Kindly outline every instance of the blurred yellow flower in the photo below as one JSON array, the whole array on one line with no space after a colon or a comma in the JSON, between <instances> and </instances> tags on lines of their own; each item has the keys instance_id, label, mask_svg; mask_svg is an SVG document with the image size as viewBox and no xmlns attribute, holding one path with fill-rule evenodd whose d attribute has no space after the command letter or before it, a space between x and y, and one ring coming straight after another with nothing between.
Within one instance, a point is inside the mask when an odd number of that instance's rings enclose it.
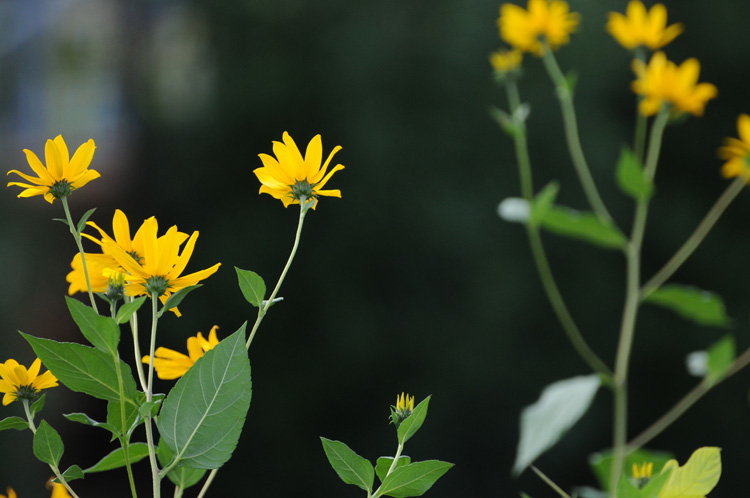
<instances>
[{"instance_id":1,"label":"blurred yellow flower","mask_svg":"<svg viewBox=\"0 0 750 498\"><path fill-rule=\"evenodd\" d=\"M50 478L45 486L52 491L50 498L72 498L63 484L59 483L54 483L52 478Z\"/></svg>"},{"instance_id":2,"label":"blurred yellow flower","mask_svg":"<svg viewBox=\"0 0 750 498\"><path fill-rule=\"evenodd\" d=\"M43 195L47 202L52 203L55 198L65 197L71 194L73 190L80 188L90 181L100 177L97 171L88 169L94 154L95 145L92 139L81 145L70 160L68 149L61 135L59 135L53 140L47 140L45 148L45 158L47 166L45 167L34 153L28 149L24 149L29 165L37 177L30 176L17 170L10 170L7 175L14 173L31 183L9 182L7 186L19 186L25 188L17 197L27 197Z\"/></svg>"},{"instance_id":3,"label":"blurred yellow flower","mask_svg":"<svg viewBox=\"0 0 750 498\"><path fill-rule=\"evenodd\" d=\"M667 8L662 4L656 4L647 12L643 3L638 0L631 0L627 6L626 15L615 12L610 12L606 29L616 40L619 44L628 49L634 49L640 46L644 46L654 50L658 49L669 43L683 32L684 27L681 23L673 24L667 27Z\"/></svg>"},{"instance_id":4,"label":"blurred yellow flower","mask_svg":"<svg viewBox=\"0 0 750 498\"><path fill-rule=\"evenodd\" d=\"M500 16L497 21L502 39L517 49L526 52L530 52L538 56L544 55L544 45L541 38L554 50L568 43L570 33L574 32L580 21L579 13L569 13L569 6L567 2L559 0L528 0L528 11L516 5L508 3L503 4L500 9Z\"/></svg>"},{"instance_id":5,"label":"blurred yellow flower","mask_svg":"<svg viewBox=\"0 0 750 498\"><path fill-rule=\"evenodd\" d=\"M703 114L707 101L716 97L718 92L716 87L709 83L697 83L701 66L695 57L688 59L679 66L668 60L663 52L655 52L647 66L641 60L635 59L632 66L638 78L631 84L634 92L644 97L641 101L639 108L642 115L649 116L657 113L665 103L671 104L677 113L686 112L699 116Z\"/></svg>"},{"instance_id":6,"label":"blurred yellow flower","mask_svg":"<svg viewBox=\"0 0 750 498\"><path fill-rule=\"evenodd\" d=\"M102 293L107 291L109 280L104 271L119 267L115 259L109 254L96 254L86 253L85 255L87 268L93 293ZM72 270L66 277L66 281L70 284L68 290L69 296L77 292L87 292L88 290L82 263L81 253L76 253L71 263Z\"/></svg>"},{"instance_id":7,"label":"blurred yellow flower","mask_svg":"<svg viewBox=\"0 0 750 498\"><path fill-rule=\"evenodd\" d=\"M737 120L738 138L726 138L723 146L719 148L719 157L727 161L723 166L721 172L724 177L729 178L743 175L747 177L750 183L750 116L746 114L741 114Z\"/></svg>"},{"instance_id":8,"label":"blurred yellow flower","mask_svg":"<svg viewBox=\"0 0 750 498\"><path fill-rule=\"evenodd\" d=\"M8 487L6 491L7 495L8 496L0 494L0 498L17 498L17 496L14 490L10 487Z\"/></svg>"},{"instance_id":9,"label":"blurred yellow flower","mask_svg":"<svg viewBox=\"0 0 750 498\"><path fill-rule=\"evenodd\" d=\"M523 54L520 50L516 49L511 50L499 50L490 54L490 62L495 71L502 73L506 73L519 68L522 62Z\"/></svg>"},{"instance_id":10,"label":"blurred yellow flower","mask_svg":"<svg viewBox=\"0 0 750 498\"><path fill-rule=\"evenodd\" d=\"M297 146L288 133L284 131L283 142L273 142L273 151L276 157L272 157L266 154L258 154L264 166L256 169L253 172L262 184L258 193L267 193L283 202L285 208L292 204L299 204L302 197L308 202L321 196L341 197L340 190L321 190L335 172L344 169L343 165L337 164L330 172L326 173L333 156L340 150L341 146L336 146L321 167L322 155L322 143L320 135L316 135L309 143L303 158Z\"/></svg>"},{"instance_id":11,"label":"blurred yellow flower","mask_svg":"<svg viewBox=\"0 0 750 498\"><path fill-rule=\"evenodd\" d=\"M193 364L209 350L218 344L217 334L218 326L213 326L209 334L208 340L204 338L201 332L198 332L197 336L188 338L187 343L188 356L173 350L163 347L157 348L154 354L154 359L153 364L159 378L165 380L171 380L176 379L184 375ZM142 362L146 364L150 364L150 356L147 355L142 357Z\"/></svg>"},{"instance_id":12,"label":"blurred yellow flower","mask_svg":"<svg viewBox=\"0 0 750 498\"><path fill-rule=\"evenodd\" d=\"M0 392L5 393L1 404L7 405L18 399L33 401L38 397L38 392L43 389L54 387L58 385L58 380L49 370L40 375L39 374L42 363L38 357L27 370L25 366L21 365L14 359L9 359L4 363L0 363Z\"/></svg>"}]
</instances>

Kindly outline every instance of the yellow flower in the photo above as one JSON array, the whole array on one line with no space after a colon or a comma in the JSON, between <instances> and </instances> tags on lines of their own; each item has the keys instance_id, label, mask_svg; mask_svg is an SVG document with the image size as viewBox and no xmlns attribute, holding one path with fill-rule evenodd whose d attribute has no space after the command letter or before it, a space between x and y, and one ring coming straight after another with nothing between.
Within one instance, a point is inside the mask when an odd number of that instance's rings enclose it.
<instances>
[{"instance_id":1,"label":"yellow flower","mask_svg":"<svg viewBox=\"0 0 750 498\"><path fill-rule=\"evenodd\" d=\"M131 296L156 294L164 302L173 293L185 287L194 285L216 272L221 264L217 263L211 267L194 273L181 276L192 255L199 232L195 231L188 239L180 254L180 247L185 240L185 234L178 231L176 226L172 226L163 236L157 238L158 224L156 218L152 217L144 221L139 230L143 253L142 257L136 253L137 260L114 239L106 237L101 240L104 252L112 255L125 272L124 279L126 283L124 287L126 295ZM137 249L134 241L133 247Z\"/></svg>"},{"instance_id":2,"label":"yellow flower","mask_svg":"<svg viewBox=\"0 0 750 498\"><path fill-rule=\"evenodd\" d=\"M17 498L17 496L14 490L10 487L8 487L6 491L7 492L7 496L0 494L0 498Z\"/></svg>"},{"instance_id":3,"label":"yellow flower","mask_svg":"<svg viewBox=\"0 0 750 498\"><path fill-rule=\"evenodd\" d=\"M660 48L669 43L683 31L683 25L679 23L666 26L667 14L666 7L662 4L656 4L647 12L643 3L638 0L631 0L627 7L626 16L616 12L610 12L606 29L616 40L619 44L628 49L634 49L640 46L645 46L653 50Z\"/></svg>"},{"instance_id":4,"label":"yellow flower","mask_svg":"<svg viewBox=\"0 0 750 498\"><path fill-rule=\"evenodd\" d=\"M81 145L75 153L72 159L70 159L68 149L61 135L59 135L53 140L47 140L45 150L46 168L32 151L24 149L30 167L38 177L34 177L23 173L17 170L12 170L7 173L14 173L31 183L9 182L7 186L15 185L26 188L17 197L30 197L42 194L47 202L52 203L55 198L65 197L71 194L73 190L80 188L90 181L101 176L97 171L88 169L94 154L95 145L92 139Z\"/></svg>"},{"instance_id":5,"label":"yellow flower","mask_svg":"<svg viewBox=\"0 0 750 498\"><path fill-rule=\"evenodd\" d=\"M120 267L114 258L108 254L99 254L85 253L87 269L93 293L103 293L107 291L111 279L105 275L105 271ZM69 296L77 292L86 292L88 291L80 253L76 253L71 263L72 270L66 277L66 281L70 284L68 290Z\"/></svg>"},{"instance_id":6,"label":"yellow flower","mask_svg":"<svg viewBox=\"0 0 750 498\"><path fill-rule=\"evenodd\" d=\"M729 178L743 175L747 177L750 183L750 116L746 114L742 114L738 117L737 126L739 139L733 138L726 138L724 144L719 150L719 157L727 161L723 166L721 172L724 177Z\"/></svg>"},{"instance_id":7,"label":"yellow flower","mask_svg":"<svg viewBox=\"0 0 750 498\"><path fill-rule=\"evenodd\" d=\"M52 482L54 478L50 478L45 486L52 491L50 498L72 498L64 485L60 483L56 483Z\"/></svg>"},{"instance_id":8,"label":"yellow flower","mask_svg":"<svg viewBox=\"0 0 750 498\"><path fill-rule=\"evenodd\" d=\"M58 385L58 380L49 370L40 375L39 374L42 363L38 357L27 370L25 366L19 364L16 360L8 359L4 364L0 362L0 392L5 393L2 402L4 406L9 404L18 399L33 401L38 398L38 392L43 389L54 387Z\"/></svg>"},{"instance_id":9,"label":"yellow flower","mask_svg":"<svg viewBox=\"0 0 750 498\"><path fill-rule=\"evenodd\" d=\"M554 50L563 45L568 43L570 33L574 32L580 21L580 16L576 13L570 13L567 2L559 0L528 0L528 11L516 5L507 3L502 5L500 9L500 16L497 22L502 39L517 49L526 52L530 52L538 56L544 55L544 41Z\"/></svg>"},{"instance_id":10,"label":"yellow flower","mask_svg":"<svg viewBox=\"0 0 750 498\"><path fill-rule=\"evenodd\" d=\"M490 54L490 62L495 71L502 73L506 73L519 68L522 61L523 54L520 50L514 49L512 50L499 50Z\"/></svg>"},{"instance_id":11,"label":"yellow flower","mask_svg":"<svg viewBox=\"0 0 750 498\"><path fill-rule=\"evenodd\" d=\"M402 412L412 412L414 409L414 396L405 395L403 392L400 397L397 394L397 399L396 410Z\"/></svg>"},{"instance_id":12,"label":"yellow flower","mask_svg":"<svg viewBox=\"0 0 750 498\"><path fill-rule=\"evenodd\" d=\"M209 334L208 341L204 338L201 332L198 332L197 336L188 338L187 343L188 356L173 350L162 347L157 348L154 355L154 367L159 378L165 380L169 380L176 379L184 375L193 364L208 351L219 343L216 333L219 326L213 326ZM150 356L147 355L142 357L142 363L150 364Z\"/></svg>"},{"instance_id":13,"label":"yellow flower","mask_svg":"<svg viewBox=\"0 0 750 498\"><path fill-rule=\"evenodd\" d=\"M283 142L273 142L273 151L276 157L272 157L266 154L258 154L264 166L256 169L253 172L262 184L258 193L267 193L283 202L285 208L292 204L299 204L300 199L304 198L306 203L321 196L341 197L340 190L321 190L335 172L344 169L343 165L337 164L330 172L326 173L333 156L340 150L341 146L336 146L321 167L322 155L322 144L320 135L316 135L309 143L304 158L301 154L297 146L288 133L284 131Z\"/></svg>"},{"instance_id":14,"label":"yellow flower","mask_svg":"<svg viewBox=\"0 0 750 498\"><path fill-rule=\"evenodd\" d=\"M679 66L668 60L663 52L655 52L647 66L641 61L637 59L633 61L633 69L638 79L632 83L632 88L635 93L643 96L639 109L642 115L649 116L658 112L665 103L673 105L676 113L687 112L697 116L702 115L707 101L716 97L718 92L715 86L709 83L697 83L701 66L695 57L688 59Z\"/></svg>"}]
</instances>

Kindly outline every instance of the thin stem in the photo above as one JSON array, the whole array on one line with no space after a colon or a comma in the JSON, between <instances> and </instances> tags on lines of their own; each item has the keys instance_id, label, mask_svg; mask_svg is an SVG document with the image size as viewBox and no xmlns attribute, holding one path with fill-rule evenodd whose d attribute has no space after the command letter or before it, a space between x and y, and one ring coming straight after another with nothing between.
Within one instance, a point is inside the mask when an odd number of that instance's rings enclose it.
<instances>
[{"instance_id":1,"label":"thin stem","mask_svg":"<svg viewBox=\"0 0 750 498\"><path fill-rule=\"evenodd\" d=\"M572 498L568 494L564 492L561 488L535 466L531 465L531 469L549 486L563 498Z\"/></svg>"},{"instance_id":2,"label":"thin stem","mask_svg":"<svg viewBox=\"0 0 750 498\"><path fill-rule=\"evenodd\" d=\"M80 233L78 231L76 226L73 222L67 200L67 197L60 197L64 209L68 223L70 231L74 238L82 259L82 265L92 308L98 313L98 311L91 285L87 268L85 253L82 245Z\"/></svg>"},{"instance_id":3,"label":"thin stem","mask_svg":"<svg viewBox=\"0 0 750 498\"><path fill-rule=\"evenodd\" d=\"M677 269L684 263L701 243L723 213L747 184L749 178L743 175L736 178L727 188L717 200L690 236L680 248L664 266L649 280L642 287L640 293L640 300L644 299L652 292L657 289L674 274Z\"/></svg>"},{"instance_id":4,"label":"thin stem","mask_svg":"<svg viewBox=\"0 0 750 498\"><path fill-rule=\"evenodd\" d=\"M641 252L647 217L649 198L642 198L637 203L631 235L626 251L627 273L625 302L620 331L620 338L617 351L615 366L614 386L613 461L611 469L610 491L615 489L620 476L624 459L627 434L627 380L638 309L640 302L639 297ZM664 129L669 117L669 111L666 106L657 116L652 127L648 152L644 172L650 180L654 179Z\"/></svg>"},{"instance_id":5,"label":"thin stem","mask_svg":"<svg viewBox=\"0 0 750 498\"><path fill-rule=\"evenodd\" d=\"M644 158L643 157L647 133L647 124L648 118L639 111L640 103L644 97L639 95L637 96L636 117L636 123L634 135L634 145L633 150L635 156L641 164ZM646 54L643 47L638 47L635 52L635 58L645 63Z\"/></svg>"},{"instance_id":6,"label":"thin stem","mask_svg":"<svg viewBox=\"0 0 750 498\"><path fill-rule=\"evenodd\" d=\"M375 492L371 496L368 490L368 498L372 497L373 498L377 498L381 495L382 481L386 481L385 480L389 474L390 475L397 466L398 461L404 448L404 443L399 443L395 456L386 474L382 479L381 484Z\"/></svg>"},{"instance_id":7,"label":"thin stem","mask_svg":"<svg viewBox=\"0 0 750 498\"><path fill-rule=\"evenodd\" d=\"M218 469L213 469L210 473L203 486L197 498L204 498L205 495L212 482L216 475L218 471Z\"/></svg>"},{"instance_id":8,"label":"thin stem","mask_svg":"<svg viewBox=\"0 0 750 498\"><path fill-rule=\"evenodd\" d=\"M750 349L748 349L738 356L726 372L719 379L705 379L690 391L668 411L651 425L627 444L627 453L631 452L645 445L668 427L714 387L738 372L750 363Z\"/></svg>"},{"instance_id":9,"label":"thin stem","mask_svg":"<svg viewBox=\"0 0 750 498\"><path fill-rule=\"evenodd\" d=\"M588 201L597 217L602 221L611 223L612 219L599 194L585 157L580 141L574 105L571 90L549 46L545 44L542 60L547 71L556 87L557 96L560 100L567 143L572 161Z\"/></svg>"},{"instance_id":10,"label":"thin stem","mask_svg":"<svg viewBox=\"0 0 750 498\"><path fill-rule=\"evenodd\" d=\"M566 335L576 351L592 370L611 380L612 371L596 354L588 345L570 313L560 292L550 268L542 242L538 227L532 219L526 223L526 229L538 274L549 301ZM530 205L533 201L533 189L531 167L524 122L515 122L517 131L513 137L518 163L522 195ZM507 94L512 116L516 116L521 103L515 79L509 78L506 84Z\"/></svg>"},{"instance_id":11,"label":"thin stem","mask_svg":"<svg viewBox=\"0 0 750 498\"><path fill-rule=\"evenodd\" d=\"M138 320L137 313L132 313L130 320L130 326L133 338L134 352L136 369L142 389L144 393L147 391L147 381L144 372L142 359L139 342L138 331ZM134 298L125 296L126 302L132 302Z\"/></svg>"},{"instance_id":12,"label":"thin stem","mask_svg":"<svg viewBox=\"0 0 750 498\"><path fill-rule=\"evenodd\" d=\"M152 302L152 323L150 345L150 356L146 395L146 401L150 402L153 397L152 384L153 386L153 369L156 333L158 320L158 293L152 292L150 297ZM144 425L145 425L149 455L151 466L154 498L160 498L160 485L161 479L156 458L152 424L152 415L150 409Z\"/></svg>"}]
</instances>

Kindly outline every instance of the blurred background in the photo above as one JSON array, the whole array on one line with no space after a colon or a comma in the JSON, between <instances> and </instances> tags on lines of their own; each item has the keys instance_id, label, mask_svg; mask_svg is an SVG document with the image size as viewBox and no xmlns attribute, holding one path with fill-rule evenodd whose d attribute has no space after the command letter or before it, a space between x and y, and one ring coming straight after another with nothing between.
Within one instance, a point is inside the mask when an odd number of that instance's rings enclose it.
<instances>
[{"instance_id":1,"label":"blurred background","mask_svg":"<svg viewBox=\"0 0 750 498\"><path fill-rule=\"evenodd\" d=\"M183 318L167 316L160 323L159 344L185 352L185 338L218 324L223 338L256 315L238 290L233 266L257 271L271 287L279 276L292 245L299 210L258 192L259 184L252 172L286 130L303 147L320 132L326 155L336 144L344 147L334 160L347 166L327 184L342 191L342 199L325 198L307 218L298 255L282 289L283 303L270 310L251 349L253 400L239 446L212 486L209 496L359 496L362 492L341 482L328 464L318 437L341 440L370 460L395 453L396 441L387 416L397 394L406 391L420 399L433 394L426 423L404 452L416 460L441 459L457 464L427 494L435 497L554 496L530 471L515 480L509 476L518 441L518 414L552 381L590 373L564 337L539 284L522 227L498 219L497 202L520 193L512 142L488 116L489 106L507 108L503 90L494 84L487 55L502 45L496 29L499 1L190 0L136 1L98 0L6 0L0 4L0 153L4 170L28 170L23 148L43 156L45 140L62 133L71 150L92 137L98 146L91 166L103 176L70 198L74 218L97 206L92 220L109 231L115 208L123 209L134 228L154 214L162 227L201 232L188 272L222 262L222 268L182 304ZM665 50L671 60L700 59L702 80L716 84L720 96L708 104L706 114L667 129L645 243L643 277L651 276L678 248L729 182L720 177L716 151L725 136L736 136L736 115L750 110L749 2L667 1L670 22L684 22L687 30ZM83 341L65 307L66 275L76 248L65 226L50 219L64 217L59 201L50 206L40 198L18 199L15 186L0 195L0 289L1 361L11 357L28 366L35 356L15 330L63 341ZM582 14L580 29L557 55L562 68L579 73L576 101L583 144L601 193L620 226L629 229L634 204L617 189L613 169L622 145L631 142L634 117L630 55L603 31L609 10L625 11L626 1L571 1L571 9ZM698 382L685 371L684 356L718 341L727 330L698 327L662 309L644 306L639 317L631 371L630 434L638 434ZM619 253L544 234L552 267L570 308L591 346L612 365L624 293L624 257ZM648 447L673 452L682 464L700 445L722 446L724 471L715 496L746 494L750 372L740 372L708 395ZM724 297L740 352L747 348L750 305L747 268L749 195L743 193L673 280L715 291ZM538 59L527 57L520 89L532 109L528 123L536 190L552 180L561 182L560 203L586 209L564 142L561 119L553 88ZM602 389L588 413L556 447L538 459L537 466L566 489L595 483L586 458L611 445L611 394ZM66 421L60 414L83 411L102 421L106 406L62 387L49 391L43 417L60 431L67 447L62 466L90 466L115 446L103 431ZM49 496L43 486L50 470L32 457L30 432L0 433L0 490L12 485L20 497ZM123 470L75 482L80 496L130 497ZM142 494L151 493L146 461L136 465ZM1 408L0 418L23 414L19 403ZM132 357L132 346L124 339L124 358ZM173 382L158 382L157 389L167 393Z\"/></svg>"}]
</instances>

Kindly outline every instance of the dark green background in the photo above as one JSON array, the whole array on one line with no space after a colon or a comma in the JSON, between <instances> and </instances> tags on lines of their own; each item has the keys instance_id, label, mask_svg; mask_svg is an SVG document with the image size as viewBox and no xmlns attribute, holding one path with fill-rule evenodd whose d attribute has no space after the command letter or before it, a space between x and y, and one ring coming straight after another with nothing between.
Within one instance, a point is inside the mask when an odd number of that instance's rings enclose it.
<instances>
[{"instance_id":1,"label":"dark green background","mask_svg":"<svg viewBox=\"0 0 750 498\"><path fill-rule=\"evenodd\" d=\"M518 414L552 381L589 373L563 336L538 282L521 226L503 223L494 212L500 199L520 194L511 141L488 116L488 106L506 107L503 90L493 84L487 56L501 45L495 23L500 3L482 0L380 1L299 0L200 2L8 2L0 6L0 144L5 169L27 170L23 147L42 154L45 140L62 132L71 150L90 137L98 144L93 166L103 176L70 198L75 217L96 205L95 222L109 230L114 209L123 208L135 227L148 216L200 235L188 272L222 262L221 270L183 304L183 318L166 317L161 324L159 344L183 351L186 338L217 323L224 338L255 314L238 291L233 266L255 270L271 285L279 275L292 244L298 211L257 192L259 185L252 171L287 130L302 147L319 132L326 152L343 145L335 160L347 166L328 185L342 190L342 199L323 199L306 223L298 256L281 292L284 302L269 313L250 351L254 392L245 430L233 459L221 470L209 496L364 496L340 482L326 462L318 436L342 441L370 460L395 452L396 443L387 410L401 391L433 397L426 423L404 452L417 460L437 458L457 464L427 496L550 496L554 494L528 471L516 481L509 476L518 438ZM687 29L666 51L678 63L693 55L701 61L701 78L720 88L703 117L667 129L644 250L644 278L654 273L681 244L728 183L720 177L716 150L725 136L736 136L736 116L749 110L750 53L746 25L750 4L725 0L668 2L670 21L684 21ZM15 186L0 195L2 360L13 357L28 366L33 354L15 330L60 340L82 341L64 305L65 277L76 248L64 226L49 219L63 216L59 203L50 206L39 198L17 199ZM603 31L608 10L625 11L625 1L571 1L583 18L579 31L557 55L563 69L579 72L576 100L583 145L602 194L620 226L629 227L634 205L616 187L613 168L622 145L631 140L634 114L629 55ZM726 331L696 327L661 309L644 307L639 318L632 363L630 433L637 434L698 382L684 371L684 355L717 341ZM571 310L592 347L612 363L624 293L623 255L545 235L552 266ZM716 496L745 494L750 430L745 371L711 393L649 446L674 452L682 464L700 445L722 446L724 472ZM747 195L743 193L674 280L712 290L724 296L740 350L748 346ZM528 123L536 190L553 179L561 181L560 203L586 209L562 139L561 119L552 87L538 59L526 58L521 94L532 107ZM586 416L561 443L537 461L538 466L564 488L595 484L586 457L610 445L611 394L603 390ZM49 391L44 417L61 432L68 449L62 463L89 466L113 447L104 432L67 422L58 414L85 410L94 418L104 419L104 405L62 388ZM12 485L22 498L47 495L41 484L50 472L31 456L30 433L1 433L0 490ZM82 496L129 497L124 471L76 482ZM151 492L146 462L139 465L141 494ZM21 415L19 404L1 408L0 416Z\"/></svg>"}]
</instances>

